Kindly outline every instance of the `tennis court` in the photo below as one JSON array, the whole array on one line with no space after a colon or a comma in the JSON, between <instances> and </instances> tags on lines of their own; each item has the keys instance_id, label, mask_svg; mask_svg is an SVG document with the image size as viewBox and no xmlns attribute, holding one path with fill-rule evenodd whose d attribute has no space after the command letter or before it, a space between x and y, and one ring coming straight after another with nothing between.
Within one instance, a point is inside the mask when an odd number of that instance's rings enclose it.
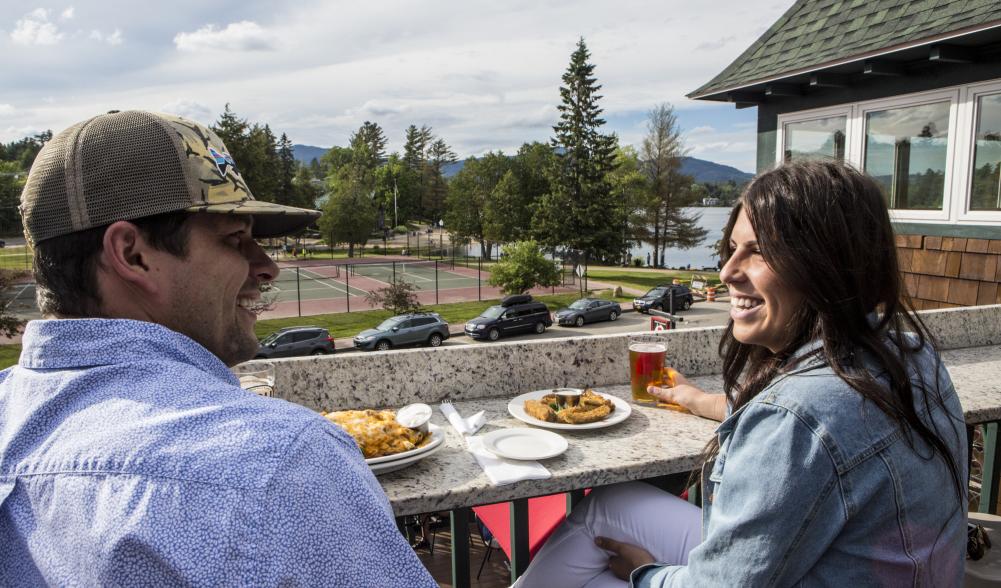
<instances>
[{"instance_id":1,"label":"tennis court","mask_svg":"<svg viewBox=\"0 0 1001 588\"><path fill-rule=\"evenodd\" d=\"M314 265L301 265L283 268L278 280L273 284L271 292L277 302L301 301L363 297L370 292L397 282L412 283L418 292L436 291L458 288L476 288L478 284L477 271L463 268L456 269L448 262L432 262L420 261L415 262L358 263L320 266Z\"/></svg>"}]
</instances>

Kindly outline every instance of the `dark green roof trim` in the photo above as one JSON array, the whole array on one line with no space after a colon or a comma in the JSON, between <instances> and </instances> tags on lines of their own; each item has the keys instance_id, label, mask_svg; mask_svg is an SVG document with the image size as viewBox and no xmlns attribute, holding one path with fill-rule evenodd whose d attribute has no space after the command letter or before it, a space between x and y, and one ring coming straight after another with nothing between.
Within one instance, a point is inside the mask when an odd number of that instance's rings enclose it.
<instances>
[{"instance_id":1,"label":"dark green roof trim","mask_svg":"<svg viewBox=\"0 0 1001 588\"><path fill-rule=\"evenodd\" d=\"M920 223L892 222L895 233L903 235L918 235L985 239L1001 239L1001 226L977 225L935 224Z\"/></svg>"},{"instance_id":2,"label":"dark green roof trim","mask_svg":"<svg viewBox=\"0 0 1001 588\"><path fill-rule=\"evenodd\" d=\"M720 74L687 96L694 99L704 98L814 68L818 69L927 41L932 42L949 34L1001 26L1001 3L997 0L798 0L772 26Z\"/></svg>"}]
</instances>

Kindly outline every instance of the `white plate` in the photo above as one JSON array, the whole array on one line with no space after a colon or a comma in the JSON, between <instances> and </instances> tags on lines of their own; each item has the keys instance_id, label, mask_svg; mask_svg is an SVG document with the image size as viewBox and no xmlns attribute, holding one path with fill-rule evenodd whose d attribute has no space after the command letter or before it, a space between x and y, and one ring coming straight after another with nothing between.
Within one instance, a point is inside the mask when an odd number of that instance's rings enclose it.
<instances>
[{"instance_id":1,"label":"white plate","mask_svg":"<svg viewBox=\"0 0 1001 588\"><path fill-rule=\"evenodd\" d=\"M489 451L501 457L516 460L540 460L549 458L562 454L568 447L568 442L561 435L548 431L519 427L495 430L482 436L483 446Z\"/></svg>"},{"instance_id":2,"label":"white plate","mask_svg":"<svg viewBox=\"0 0 1001 588\"><path fill-rule=\"evenodd\" d=\"M420 455L431 451L443 443L445 437L440 428L433 424L429 424L430 441L423 445L414 449L389 455L366 459L365 462L371 466L378 464L396 461L409 458L416 455Z\"/></svg>"},{"instance_id":3,"label":"white plate","mask_svg":"<svg viewBox=\"0 0 1001 588\"><path fill-rule=\"evenodd\" d=\"M434 454L444 446L439 443L431 449L421 453L393 461L370 465L370 468L375 475L379 475L402 469L411 465Z\"/></svg>"},{"instance_id":4,"label":"white plate","mask_svg":"<svg viewBox=\"0 0 1001 588\"><path fill-rule=\"evenodd\" d=\"M614 411L603 420L584 424L571 424L556 422L546 422L528 415L524 410L524 400L538 400L558 389L545 389L522 394L511 400L508 405L508 411L515 418L525 423L540 427L561 430L576 430L597 429L612 426L624 420L630 416L632 409L628 402L615 396L597 393L603 397L612 401L615 407Z\"/></svg>"}]
</instances>

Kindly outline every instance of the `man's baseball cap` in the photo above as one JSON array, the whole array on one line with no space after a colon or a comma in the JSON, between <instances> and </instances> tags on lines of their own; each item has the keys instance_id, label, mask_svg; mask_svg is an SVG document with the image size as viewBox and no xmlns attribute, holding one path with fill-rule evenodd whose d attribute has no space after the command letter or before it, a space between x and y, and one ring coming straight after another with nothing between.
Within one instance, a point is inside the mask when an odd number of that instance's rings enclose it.
<instances>
[{"instance_id":1,"label":"man's baseball cap","mask_svg":"<svg viewBox=\"0 0 1001 588\"><path fill-rule=\"evenodd\" d=\"M320 216L321 212L256 200L240 174L233 159L220 138L205 126L174 115L137 111L112 111L74 125L52 138L36 157L21 197L21 211L26 239L33 244L52 238L119 221L136 219L164 213L181 211L249 215L254 216L253 235L259 238L282 236L303 228Z\"/></svg>"}]
</instances>

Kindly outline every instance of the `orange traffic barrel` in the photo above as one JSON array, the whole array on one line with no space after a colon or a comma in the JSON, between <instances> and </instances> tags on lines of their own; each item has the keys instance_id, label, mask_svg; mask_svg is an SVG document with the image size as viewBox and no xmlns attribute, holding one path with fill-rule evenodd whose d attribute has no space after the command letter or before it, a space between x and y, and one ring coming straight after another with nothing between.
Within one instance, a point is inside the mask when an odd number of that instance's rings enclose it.
<instances>
[{"instance_id":1,"label":"orange traffic barrel","mask_svg":"<svg viewBox=\"0 0 1001 588\"><path fill-rule=\"evenodd\" d=\"M716 287L706 287L706 299L708 302L712 302L716 301Z\"/></svg>"}]
</instances>

